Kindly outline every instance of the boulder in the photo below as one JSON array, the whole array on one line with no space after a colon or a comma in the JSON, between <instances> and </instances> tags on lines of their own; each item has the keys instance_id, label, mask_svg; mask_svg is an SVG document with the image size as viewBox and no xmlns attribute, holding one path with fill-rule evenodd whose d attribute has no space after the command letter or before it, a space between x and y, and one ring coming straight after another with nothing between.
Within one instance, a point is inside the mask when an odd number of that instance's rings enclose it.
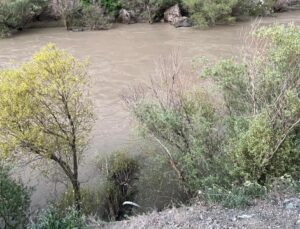
<instances>
[{"instance_id":1,"label":"boulder","mask_svg":"<svg viewBox=\"0 0 300 229\"><path fill-rule=\"evenodd\" d=\"M136 17L134 11L129 10L129 11L125 9L121 9L119 12L118 21L121 23L130 24L135 23L137 22Z\"/></svg>"},{"instance_id":2,"label":"boulder","mask_svg":"<svg viewBox=\"0 0 300 229\"><path fill-rule=\"evenodd\" d=\"M192 26L192 22L190 18L186 17L183 17L181 13L180 8L178 4L176 4L165 11L164 16L164 21L169 23L175 26L176 28L181 27L190 27Z\"/></svg>"},{"instance_id":3,"label":"boulder","mask_svg":"<svg viewBox=\"0 0 300 229\"><path fill-rule=\"evenodd\" d=\"M177 4L173 6L168 9L164 12L164 20L167 22L172 23L179 18L182 17L180 9L178 4Z\"/></svg>"},{"instance_id":4,"label":"boulder","mask_svg":"<svg viewBox=\"0 0 300 229\"><path fill-rule=\"evenodd\" d=\"M190 18L186 17L180 17L179 19L178 17L176 21L172 23L176 28L181 27L191 27L192 25L192 20Z\"/></svg>"}]
</instances>

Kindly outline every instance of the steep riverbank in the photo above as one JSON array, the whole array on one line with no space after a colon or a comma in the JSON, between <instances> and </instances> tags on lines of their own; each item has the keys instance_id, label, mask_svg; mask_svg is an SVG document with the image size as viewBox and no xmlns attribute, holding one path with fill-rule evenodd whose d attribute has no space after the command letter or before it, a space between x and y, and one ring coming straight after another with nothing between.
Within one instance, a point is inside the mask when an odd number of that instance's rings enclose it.
<instances>
[{"instance_id":1,"label":"steep riverbank","mask_svg":"<svg viewBox=\"0 0 300 229\"><path fill-rule=\"evenodd\" d=\"M43 45L51 42L73 54L80 59L90 57L90 65L89 72L93 81L92 91L91 95L95 104L97 119L93 129L91 145L82 165L81 182L90 183L99 172L95 167L95 159L97 155L109 153L113 151L125 148L136 153L140 152L141 141L130 130L130 116L120 100L120 95L124 89L148 79L149 75L153 73L154 63L160 55L165 55L176 49L181 54L184 65L191 70L191 61L197 56L205 56L211 60L216 60L220 58L237 55L243 44L243 37L251 28L251 21L230 26L218 26L210 30L200 31L189 28L176 29L168 24L156 24L152 25L146 24L118 25L110 31L75 33L67 31L63 28L35 29L27 30L13 37L0 41L0 67L11 66L21 63L26 60ZM35 207L45 206L48 200L57 198L62 188L57 189L56 183L60 180L55 177L49 180L44 178L39 172L26 171L22 168L19 173L29 186L35 186L36 190L33 195L32 200ZM294 11L281 14L276 17L266 17L261 20L261 24L280 23L288 23L293 22L300 25L300 11ZM149 204L154 202L148 199Z\"/></svg>"}]
</instances>

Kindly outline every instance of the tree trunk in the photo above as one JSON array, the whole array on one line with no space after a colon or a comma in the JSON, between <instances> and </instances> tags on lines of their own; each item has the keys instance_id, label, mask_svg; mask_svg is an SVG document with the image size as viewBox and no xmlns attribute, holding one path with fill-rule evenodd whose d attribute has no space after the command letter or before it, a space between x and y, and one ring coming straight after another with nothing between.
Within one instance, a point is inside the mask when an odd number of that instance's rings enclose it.
<instances>
[{"instance_id":1,"label":"tree trunk","mask_svg":"<svg viewBox=\"0 0 300 229\"><path fill-rule=\"evenodd\" d=\"M78 211L79 214L81 210L81 199L80 184L78 180L78 178L74 178L74 181L72 182L74 194L74 198L76 210Z\"/></svg>"}]
</instances>

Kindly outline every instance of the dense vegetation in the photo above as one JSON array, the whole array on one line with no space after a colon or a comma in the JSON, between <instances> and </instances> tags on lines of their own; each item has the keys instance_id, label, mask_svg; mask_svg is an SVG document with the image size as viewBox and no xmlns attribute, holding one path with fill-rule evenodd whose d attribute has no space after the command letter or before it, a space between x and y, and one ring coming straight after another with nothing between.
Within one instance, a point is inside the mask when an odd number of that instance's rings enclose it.
<instances>
[{"instance_id":1,"label":"dense vegetation","mask_svg":"<svg viewBox=\"0 0 300 229\"><path fill-rule=\"evenodd\" d=\"M126 9L134 19L136 21L153 23L164 19L164 12L170 7L179 4L183 15L190 17L195 27L200 28L205 28L222 23L233 23L237 20L244 19L250 16L259 16L268 15L272 13L277 2L276 0L261 1L253 0L248 1L240 0L98 0L94 1L90 0L60 0L55 3L56 18L63 18L67 29L78 31L79 30L96 30L109 29L113 22L117 21L120 9ZM21 30L29 23L34 20L38 19L41 14L46 14L52 11L51 0L0 0L0 36L6 36L15 30Z\"/></svg>"},{"instance_id":2,"label":"dense vegetation","mask_svg":"<svg viewBox=\"0 0 300 229\"><path fill-rule=\"evenodd\" d=\"M289 186L299 188L300 154L300 29L292 24L265 27L255 30L250 36L252 46L244 53L244 58L223 60L213 64L204 60L195 63L199 78L188 77L182 68L177 54L172 54L169 58L161 60L161 64L147 86L140 85L122 97L137 122L139 133L155 145L150 154L146 154L138 160L127 152L114 152L107 158L100 156L97 165L101 179L92 187L79 183L80 161L85 154L95 114L89 96L89 80L86 61L80 61L51 43L36 53L32 59L19 67L0 70L0 201L0 225L9 228L86 228L88 216L107 221L122 220L139 208L138 201L150 193L152 188L173 198L163 203L163 207L169 204L182 202L187 203L197 197L209 202L219 202L228 207L244 207L249 205L254 198L263 197L272 189L274 182L284 180ZM38 214L29 215L30 189L11 177L8 168L1 164L37 159L32 166L49 175L56 167L67 184L67 189L52 206ZM95 6L88 1L77 2L74 6L62 5L62 13L68 28L75 26L89 26L93 29L100 29L104 18L114 16L126 3L128 7L141 7L140 16L147 11L150 22L160 19L165 9L178 1L155 0L145 3L138 1L107 1L95 1ZM215 1L185 1L179 4L199 27L211 26L222 21L232 22L240 15L249 15L266 10L270 5L260 5L256 8L237 0ZM201 83L203 79L209 79L211 89ZM171 186L167 187L156 185L161 180ZM2 29L5 33L19 26ZM170 195L173 187L178 196ZM29 14L37 15L40 8L33 8L38 10Z\"/></svg>"},{"instance_id":3,"label":"dense vegetation","mask_svg":"<svg viewBox=\"0 0 300 229\"><path fill-rule=\"evenodd\" d=\"M255 32L255 53L248 53L242 63L232 59L224 60L213 66L201 67L201 77L208 78L214 81L216 85L217 95L223 102L216 100L216 93L212 94L202 87L196 85L181 72L176 56L172 56L167 68L164 61L160 75L151 80L150 90L146 92L140 89L133 90L133 94L124 98L126 102L139 122L144 134L152 138L162 147L164 160L168 162L185 192L192 196L200 191L207 199L225 200L219 196L228 196L232 199L237 199L241 193L252 193L253 188L258 193L263 194L265 188L276 178L289 174L295 179L299 179L299 164L300 160L299 137L300 110L299 87L300 64L299 60L300 48L300 36L299 29L294 25L262 28Z\"/></svg>"},{"instance_id":4,"label":"dense vegetation","mask_svg":"<svg viewBox=\"0 0 300 229\"><path fill-rule=\"evenodd\" d=\"M7 34L13 30L22 30L26 24L30 22L33 18L41 13L48 2L47 0L1 0L0 3L0 37L2 36L6 36Z\"/></svg>"},{"instance_id":5,"label":"dense vegetation","mask_svg":"<svg viewBox=\"0 0 300 229\"><path fill-rule=\"evenodd\" d=\"M0 203L1 201L0 208L0 226L6 228L23 228L27 225L29 217L29 211L28 213L30 202L30 190L21 183L14 180L11 176L9 168L0 164Z\"/></svg>"}]
</instances>

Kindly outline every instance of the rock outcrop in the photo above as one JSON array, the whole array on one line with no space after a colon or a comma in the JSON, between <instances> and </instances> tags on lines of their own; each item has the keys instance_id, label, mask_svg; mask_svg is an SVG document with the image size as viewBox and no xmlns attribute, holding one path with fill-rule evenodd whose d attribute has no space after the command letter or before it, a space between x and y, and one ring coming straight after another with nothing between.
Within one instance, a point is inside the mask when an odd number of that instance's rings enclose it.
<instances>
[{"instance_id":1,"label":"rock outcrop","mask_svg":"<svg viewBox=\"0 0 300 229\"><path fill-rule=\"evenodd\" d=\"M168 9L164 12L164 20L167 22L172 23L177 20L182 17L181 12L181 11L178 4L177 4L173 6Z\"/></svg>"},{"instance_id":2,"label":"rock outcrop","mask_svg":"<svg viewBox=\"0 0 300 229\"><path fill-rule=\"evenodd\" d=\"M176 4L165 11L164 16L164 21L169 23L173 25L177 28L178 27L188 27L192 26L192 21L188 17L184 17L182 16L180 8L178 4Z\"/></svg>"},{"instance_id":3,"label":"rock outcrop","mask_svg":"<svg viewBox=\"0 0 300 229\"><path fill-rule=\"evenodd\" d=\"M119 12L118 20L120 23L129 24L136 23L137 21L136 17L134 12L130 10L129 11L125 9L121 9Z\"/></svg>"}]
</instances>

